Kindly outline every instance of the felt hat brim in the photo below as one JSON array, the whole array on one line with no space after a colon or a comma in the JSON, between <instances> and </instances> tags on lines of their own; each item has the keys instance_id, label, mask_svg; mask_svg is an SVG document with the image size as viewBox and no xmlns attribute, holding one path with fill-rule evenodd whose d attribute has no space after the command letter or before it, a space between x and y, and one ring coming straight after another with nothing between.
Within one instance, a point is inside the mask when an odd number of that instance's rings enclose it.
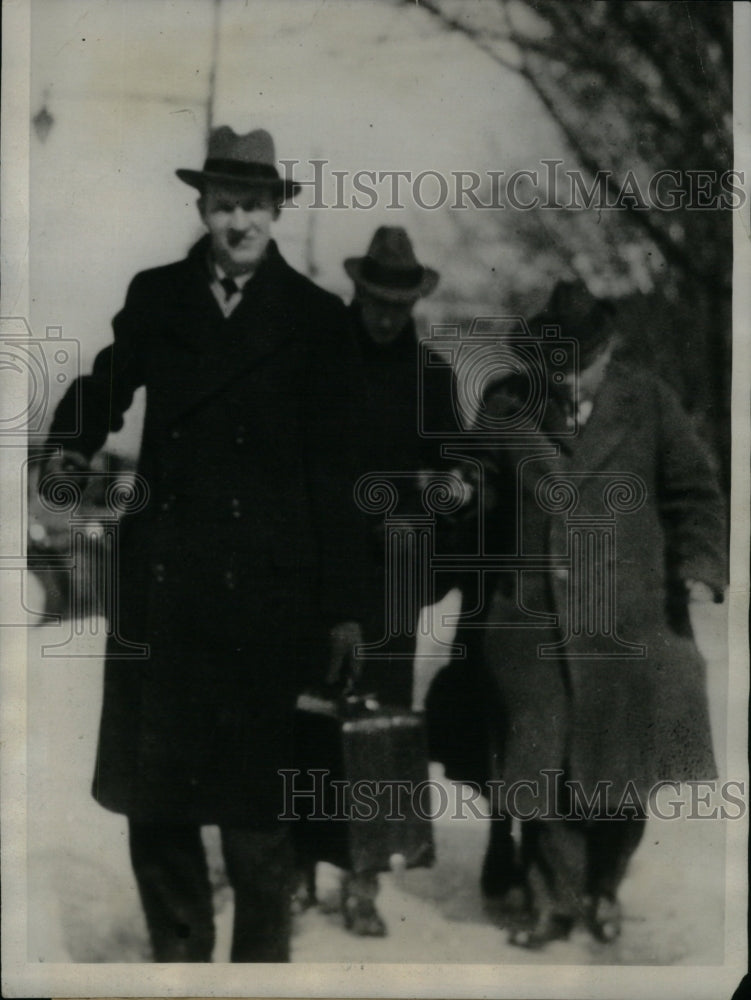
<instances>
[{"instance_id":1,"label":"felt hat brim","mask_svg":"<svg viewBox=\"0 0 751 1000\"><path fill-rule=\"evenodd\" d=\"M544 326L559 326L564 339L574 338L579 344L579 363L582 368L599 356L615 335L614 319L616 308L612 299L601 298L596 300L588 314L574 323L558 313L546 308L531 318L527 323L533 332Z\"/></svg>"},{"instance_id":2,"label":"felt hat brim","mask_svg":"<svg viewBox=\"0 0 751 1000\"><path fill-rule=\"evenodd\" d=\"M391 302L411 302L421 297L429 295L436 287L440 277L438 272L428 267L422 267L422 275L417 284L407 287L400 287L391 285L377 284L363 277L362 270L363 257L345 259L343 266L347 274L356 285L376 298Z\"/></svg>"},{"instance_id":3,"label":"felt hat brim","mask_svg":"<svg viewBox=\"0 0 751 1000\"><path fill-rule=\"evenodd\" d=\"M257 177L243 177L236 174L227 174L219 172L197 170L181 168L175 171L177 177L185 183L203 192L207 182L219 183L256 189L261 188L271 190L273 194L288 198L298 193L301 189L301 185L288 179Z\"/></svg>"}]
</instances>

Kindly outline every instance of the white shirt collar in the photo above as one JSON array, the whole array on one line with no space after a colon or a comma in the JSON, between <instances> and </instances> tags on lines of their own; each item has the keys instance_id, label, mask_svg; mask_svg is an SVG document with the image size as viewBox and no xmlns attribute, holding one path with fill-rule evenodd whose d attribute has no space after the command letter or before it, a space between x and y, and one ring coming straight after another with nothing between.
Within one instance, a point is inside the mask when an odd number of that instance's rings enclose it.
<instances>
[{"instance_id":1,"label":"white shirt collar","mask_svg":"<svg viewBox=\"0 0 751 1000\"><path fill-rule=\"evenodd\" d=\"M241 290L248 281L253 277L254 271L232 276L232 279L238 287ZM221 266L217 263L212 261L213 269L217 279L220 283L225 278L229 277Z\"/></svg>"}]
</instances>

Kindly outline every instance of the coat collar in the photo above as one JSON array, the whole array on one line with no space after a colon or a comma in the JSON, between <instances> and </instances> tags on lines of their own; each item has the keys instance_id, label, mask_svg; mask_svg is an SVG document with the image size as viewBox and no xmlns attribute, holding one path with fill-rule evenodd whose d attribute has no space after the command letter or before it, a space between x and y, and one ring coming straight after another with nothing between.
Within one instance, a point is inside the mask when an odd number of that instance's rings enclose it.
<instances>
[{"instance_id":1,"label":"coat collar","mask_svg":"<svg viewBox=\"0 0 751 1000\"><path fill-rule=\"evenodd\" d=\"M245 287L242 300L229 317L224 317L210 288L211 276L208 263L209 237L203 237L190 250L167 306L170 314L165 327L176 368L186 367L200 371L200 377L176 378L172 380L169 391L171 398L163 402L173 417L185 412L221 389L248 369L275 352L298 334L299 323L294 323L295 298L289 291L289 279L296 274L283 259L275 243L270 241L265 258Z\"/></svg>"},{"instance_id":2,"label":"coat collar","mask_svg":"<svg viewBox=\"0 0 751 1000\"><path fill-rule=\"evenodd\" d=\"M522 449L518 460L521 464L521 480L518 488L524 493L534 492L543 478L549 475L565 480L571 474L579 481L586 480L599 472L627 434L633 434L643 408L634 405L638 390L630 380L630 371L617 363L611 363L595 398L592 413L585 426L580 428L577 434L569 438L557 437L543 431L530 437L531 448Z\"/></svg>"},{"instance_id":3,"label":"coat collar","mask_svg":"<svg viewBox=\"0 0 751 1000\"><path fill-rule=\"evenodd\" d=\"M410 317L404 329L393 342L383 345L375 343L367 332L362 319L362 310L359 302L353 301L350 305L348 310L352 327L362 356L365 360L373 364L392 365L405 361L415 362L417 358L418 342L414 318Z\"/></svg>"},{"instance_id":4,"label":"coat collar","mask_svg":"<svg viewBox=\"0 0 751 1000\"><path fill-rule=\"evenodd\" d=\"M628 371L617 362L611 362L595 397L591 416L587 422L570 441L570 467L584 472L596 470L602 466L626 434L633 432L639 409L634 406L635 388L630 380Z\"/></svg>"},{"instance_id":5,"label":"coat collar","mask_svg":"<svg viewBox=\"0 0 751 1000\"><path fill-rule=\"evenodd\" d=\"M233 322L236 317L247 319L258 312L258 305L279 293L279 286L288 272L293 271L281 256L275 241L269 240L264 258L253 275L242 285L243 297L241 302L228 318L224 316L209 286L214 278L210 261L210 237L206 234L188 252L186 263L191 279L186 298L191 309L198 308L198 314L206 321L218 322L226 327L226 337L231 340L237 337L240 324ZM186 324L181 331L187 335L190 346L206 349L205 342L195 343L195 327L191 324Z\"/></svg>"}]
</instances>

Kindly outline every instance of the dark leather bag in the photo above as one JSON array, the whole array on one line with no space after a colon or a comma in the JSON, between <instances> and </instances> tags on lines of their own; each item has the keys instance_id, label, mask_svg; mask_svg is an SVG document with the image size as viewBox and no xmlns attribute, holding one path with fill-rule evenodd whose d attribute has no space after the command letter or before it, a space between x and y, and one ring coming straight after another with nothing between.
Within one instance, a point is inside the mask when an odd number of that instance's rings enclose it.
<instances>
[{"instance_id":1,"label":"dark leather bag","mask_svg":"<svg viewBox=\"0 0 751 1000\"><path fill-rule=\"evenodd\" d=\"M428 779L427 737L422 716L403 708L384 706L371 697L350 691L333 698L310 693L299 696L295 722L295 753L298 789L316 789L316 795L294 799L299 819L293 820L298 863L325 861L356 873L386 871L396 866L415 867L432 865L435 854L431 817L431 789Z\"/></svg>"}]
</instances>

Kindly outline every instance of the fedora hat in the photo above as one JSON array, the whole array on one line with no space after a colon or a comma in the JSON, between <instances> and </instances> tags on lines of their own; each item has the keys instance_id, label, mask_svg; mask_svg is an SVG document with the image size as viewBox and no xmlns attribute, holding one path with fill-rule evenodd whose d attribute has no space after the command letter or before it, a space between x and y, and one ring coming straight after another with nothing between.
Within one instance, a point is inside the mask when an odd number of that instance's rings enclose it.
<instances>
[{"instance_id":1,"label":"fedora hat","mask_svg":"<svg viewBox=\"0 0 751 1000\"><path fill-rule=\"evenodd\" d=\"M209 138L207 155L202 170L178 168L175 173L184 182L202 191L207 182L238 184L245 186L270 188L274 193L288 197L300 191L300 185L280 177L276 164L274 143L271 135L266 130L260 129L253 130L244 135L237 135L230 126L223 125L212 130Z\"/></svg>"},{"instance_id":2,"label":"fedora hat","mask_svg":"<svg viewBox=\"0 0 751 1000\"><path fill-rule=\"evenodd\" d=\"M611 339L614 331L612 320L616 310L612 299L594 296L581 279L557 281L544 309L529 321L532 328L549 325L560 325L562 337L576 340L579 345L579 366L584 367L593 360Z\"/></svg>"},{"instance_id":3,"label":"fedora hat","mask_svg":"<svg viewBox=\"0 0 751 1000\"><path fill-rule=\"evenodd\" d=\"M382 226L375 231L365 257L346 258L344 262L345 271L357 286L377 298L393 302L408 302L429 294L433 291L439 280L439 273L418 263L409 236L403 228Z\"/></svg>"}]
</instances>

